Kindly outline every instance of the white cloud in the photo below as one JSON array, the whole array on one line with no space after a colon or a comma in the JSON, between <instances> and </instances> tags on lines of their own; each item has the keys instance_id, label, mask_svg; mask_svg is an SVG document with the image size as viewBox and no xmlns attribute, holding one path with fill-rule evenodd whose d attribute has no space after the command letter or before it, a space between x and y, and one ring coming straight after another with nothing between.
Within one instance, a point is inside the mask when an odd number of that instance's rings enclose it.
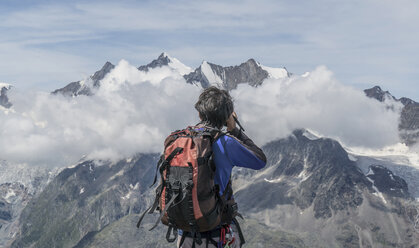
<instances>
[{"instance_id":1,"label":"white cloud","mask_svg":"<svg viewBox=\"0 0 419 248\"><path fill-rule=\"evenodd\" d=\"M181 75L166 67L153 69L146 73L138 70L126 61L122 60L101 82L101 86L94 96L81 96L70 98L41 92L28 94L12 91L10 97L14 104L13 111L6 113L0 110L0 158L14 163L47 164L51 166L65 166L73 163L85 155L90 158L111 159L129 157L138 152L161 152L163 148L163 140L173 130L180 129L198 122L198 116L193 106L197 99L201 90L196 86L187 84ZM268 79L258 89L243 84L236 90L232 91L239 117L250 135L261 145L273 139L284 137L296 128L309 128L327 136L336 138L348 145L372 147L381 147L398 142L397 129L398 113L387 109L385 105L364 96L363 92L343 85L334 79L332 73L322 66L313 71L306 77L295 76L289 79Z\"/></svg>"},{"instance_id":2,"label":"white cloud","mask_svg":"<svg viewBox=\"0 0 419 248\"><path fill-rule=\"evenodd\" d=\"M236 100L237 109L240 116L247 125L249 132L260 144L286 135L296 128L309 128L326 136L337 139L349 146L360 146L377 148L399 142L398 133L398 119L401 105L394 102L389 104L394 107L395 111L389 109L384 105L373 99L367 98L363 92L341 84L334 78L332 72L324 67L318 67L306 77L294 76L288 79L268 79L259 87L255 89L247 85L242 85L232 93Z\"/></svg>"},{"instance_id":3,"label":"white cloud","mask_svg":"<svg viewBox=\"0 0 419 248\"><path fill-rule=\"evenodd\" d=\"M6 114L0 111L0 157L8 161L56 165L67 165L76 161L84 155L89 157L117 159L123 157L128 157L138 152L161 152L163 139L172 131L198 121L193 105L196 98L200 91L198 87L187 84L180 75L173 72L167 68L152 70L148 73L141 72L125 61L121 61L114 70L102 82L102 86L94 97L81 96L74 98L66 98L62 96L45 93L25 94L11 92L11 100L14 104L15 113L10 111Z\"/></svg>"}]
</instances>

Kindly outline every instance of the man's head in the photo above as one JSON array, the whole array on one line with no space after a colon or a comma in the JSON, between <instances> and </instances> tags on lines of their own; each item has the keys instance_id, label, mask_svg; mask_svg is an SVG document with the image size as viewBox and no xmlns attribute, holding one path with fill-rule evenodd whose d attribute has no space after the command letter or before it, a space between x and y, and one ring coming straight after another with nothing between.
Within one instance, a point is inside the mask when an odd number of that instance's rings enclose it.
<instances>
[{"instance_id":1,"label":"man's head","mask_svg":"<svg viewBox=\"0 0 419 248\"><path fill-rule=\"evenodd\" d=\"M201 120L206 122L212 126L219 128L223 127L226 123L227 120L234 110L234 105L231 97L226 90L222 90L213 86L204 90L201 94L195 106L196 109L199 113Z\"/></svg>"}]
</instances>

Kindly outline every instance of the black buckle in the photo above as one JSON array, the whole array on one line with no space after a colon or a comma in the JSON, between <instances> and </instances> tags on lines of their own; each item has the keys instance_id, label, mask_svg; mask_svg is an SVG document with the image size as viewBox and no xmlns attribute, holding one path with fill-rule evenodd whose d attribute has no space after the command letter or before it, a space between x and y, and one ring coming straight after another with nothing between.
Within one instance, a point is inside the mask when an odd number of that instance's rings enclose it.
<instances>
[{"instance_id":1,"label":"black buckle","mask_svg":"<svg viewBox=\"0 0 419 248\"><path fill-rule=\"evenodd\" d=\"M171 184L171 190L176 193L179 192L180 192L181 188L182 188L181 186L181 182L179 181L175 181L175 182Z\"/></svg>"}]
</instances>

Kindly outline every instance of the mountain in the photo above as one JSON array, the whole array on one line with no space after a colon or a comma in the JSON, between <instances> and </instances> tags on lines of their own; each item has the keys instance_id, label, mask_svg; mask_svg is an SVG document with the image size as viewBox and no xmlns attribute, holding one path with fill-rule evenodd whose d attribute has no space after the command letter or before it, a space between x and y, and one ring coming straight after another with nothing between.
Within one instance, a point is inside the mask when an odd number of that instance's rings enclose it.
<instances>
[{"instance_id":1,"label":"mountain","mask_svg":"<svg viewBox=\"0 0 419 248\"><path fill-rule=\"evenodd\" d=\"M140 212L147 204L148 187L154 179L150 175L154 173L154 165L158 157L155 153L146 155L139 155L129 160L122 160L117 163L86 161L79 164L72 168L65 169L59 173L43 191L39 196L32 200L21 213L20 220L20 232L17 240L13 243L12 247L72 247L78 244L82 239L93 235L108 225L129 214Z\"/></svg>"},{"instance_id":2,"label":"mountain","mask_svg":"<svg viewBox=\"0 0 419 248\"><path fill-rule=\"evenodd\" d=\"M378 101L383 102L387 99L391 99L397 101L397 99L387 91L383 91L380 86L375 86L369 89L365 89L364 91L367 96L371 98L377 99Z\"/></svg>"},{"instance_id":3,"label":"mountain","mask_svg":"<svg viewBox=\"0 0 419 248\"><path fill-rule=\"evenodd\" d=\"M106 62L102 68L87 79L85 80L73 82L69 84L62 88L56 90L51 93L54 94L64 94L62 95L73 97L79 95L92 95L94 89L100 87L100 82L106 75L108 73L115 67L112 63L108 62Z\"/></svg>"},{"instance_id":4,"label":"mountain","mask_svg":"<svg viewBox=\"0 0 419 248\"><path fill-rule=\"evenodd\" d=\"M7 91L11 89L11 85L3 83L0 83L0 106L2 106L6 108L10 108L12 105L9 101L7 94Z\"/></svg>"},{"instance_id":5,"label":"mountain","mask_svg":"<svg viewBox=\"0 0 419 248\"><path fill-rule=\"evenodd\" d=\"M96 89L100 87L100 82L109 72L115 68L115 65L107 61L102 68L87 79L70 83L64 87L56 90L51 93L54 94L61 94L72 97L80 95L92 95ZM193 70L191 68L183 64L175 58L170 57L167 53L161 53L159 57L148 64L138 67L138 70L147 72L151 69L159 68L165 66L167 66L173 70L183 75L191 72Z\"/></svg>"},{"instance_id":6,"label":"mountain","mask_svg":"<svg viewBox=\"0 0 419 248\"><path fill-rule=\"evenodd\" d=\"M249 59L249 60L237 66L232 66L224 67L204 61L195 71L183 76L187 82L193 84L199 84L204 88L214 85L227 90L235 89L240 83L246 83L252 86L259 86L266 78L271 77L279 78L286 77L290 75L285 68L273 68L262 66L253 59Z\"/></svg>"},{"instance_id":7,"label":"mountain","mask_svg":"<svg viewBox=\"0 0 419 248\"><path fill-rule=\"evenodd\" d=\"M383 167L371 167L371 172L366 175L356 165L337 141L324 138L314 139L304 130L296 130L289 137L272 142L263 147L268 159L267 167L260 171L252 171L241 168L235 169L233 185L240 212L245 215L243 227L250 248L262 244L266 247L277 247L281 244L287 247L359 247L360 244L373 247L398 246L408 247L419 241L418 234L414 232L413 224L419 213L411 203L406 183ZM20 217L18 235L11 247L174 247L164 239L166 229L162 224L153 232L148 231L158 215L147 216L141 229L135 229L135 224L141 212L149 206L154 196L154 189L150 188L159 154L139 154L133 158L120 161L116 163L87 161L61 171L41 193L27 204Z\"/></svg>"},{"instance_id":8,"label":"mountain","mask_svg":"<svg viewBox=\"0 0 419 248\"><path fill-rule=\"evenodd\" d=\"M403 97L399 99L396 98L391 94L387 91L383 91L379 86L374 86L374 87L364 90L365 93L368 97L373 98L383 103L387 99L391 99L395 101L400 102L403 106L401 113L399 127L400 137L402 141L408 145L413 145L419 141L419 103L411 99Z\"/></svg>"},{"instance_id":9,"label":"mountain","mask_svg":"<svg viewBox=\"0 0 419 248\"><path fill-rule=\"evenodd\" d=\"M182 75L188 83L198 85L204 88L215 85L224 89L231 90L236 88L238 84L246 83L252 86L259 86L266 78L285 78L291 75L285 68L274 68L261 65L253 59L251 59L237 66L231 66L225 67L204 61L197 69L193 70L179 61L178 59L171 57L166 53L162 53L158 57L148 64L140 66L136 69L147 72L153 69L164 67L166 66ZM51 92L54 94L62 94L67 96L88 95L94 94L94 90L100 86L100 82L115 66L108 62L102 68L86 80L72 82L64 87Z\"/></svg>"},{"instance_id":10,"label":"mountain","mask_svg":"<svg viewBox=\"0 0 419 248\"><path fill-rule=\"evenodd\" d=\"M393 247L398 246L409 247L419 242L419 236L413 223L418 220L418 211L407 190L407 185L405 181L391 173L387 168L372 165L370 173L364 174L337 141L323 138L315 139L303 130L296 130L288 138L275 141L268 144L263 147L268 159L268 166L264 170L237 176L235 181L236 189L235 196L241 211L271 227L295 233L313 247Z\"/></svg>"},{"instance_id":11,"label":"mountain","mask_svg":"<svg viewBox=\"0 0 419 248\"><path fill-rule=\"evenodd\" d=\"M138 67L138 70L147 72L151 69L153 69L158 68L163 66L167 66L172 69L179 72L182 76L189 73L193 70L191 68L185 65L178 60L178 59L171 57L166 53L161 53L158 58L149 63L149 64Z\"/></svg>"}]
</instances>

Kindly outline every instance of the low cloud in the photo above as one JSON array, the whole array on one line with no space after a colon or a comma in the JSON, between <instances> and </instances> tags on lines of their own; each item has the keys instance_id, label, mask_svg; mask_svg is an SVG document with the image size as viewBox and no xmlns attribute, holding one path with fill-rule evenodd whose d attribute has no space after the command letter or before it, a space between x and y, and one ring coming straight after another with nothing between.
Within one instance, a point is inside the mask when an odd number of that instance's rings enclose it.
<instances>
[{"instance_id":1,"label":"low cloud","mask_svg":"<svg viewBox=\"0 0 419 248\"><path fill-rule=\"evenodd\" d=\"M317 68L306 76L295 76L285 79L268 79L259 87L255 89L243 84L233 92L238 110L243 120L249 127L249 133L253 135L258 142L263 143L286 135L296 128L306 128L311 129L325 136L334 138L349 146L359 146L377 148L399 142L398 133L398 122L401 105L395 102L380 103L374 99L367 98L362 91L344 85L337 81L330 70L322 66Z\"/></svg>"},{"instance_id":2,"label":"low cloud","mask_svg":"<svg viewBox=\"0 0 419 248\"><path fill-rule=\"evenodd\" d=\"M125 61L121 61L117 66L102 82L102 86L94 96L80 96L72 98L46 93L39 93L29 94L17 93L10 95L14 104L13 109L6 114L0 110L0 158L13 162L43 164L63 166L73 163L83 156L102 159L115 159L131 156L138 152L160 152L163 148L163 140L174 129L178 129L197 122L198 118L193 107L194 102L200 91L198 87L186 83L181 76L166 67L152 70L148 73L141 72Z\"/></svg>"},{"instance_id":3,"label":"low cloud","mask_svg":"<svg viewBox=\"0 0 419 248\"><path fill-rule=\"evenodd\" d=\"M116 159L129 157L139 152L162 152L164 139L171 131L198 123L198 116L193 106L201 91L198 86L187 84L181 75L167 67L153 69L148 72L139 71L123 59L101 82L101 86L94 96L80 96L72 98L46 93L23 93L16 90L11 92L10 98L14 105L12 110L5 112L0 110L0 158L13 163L43 164L51 166L67 166L77 161L84 156L100 159ZM368 98L360 91L343 85L334 79L332 73L324 67L319 67L305 77L297 76L280 80L268 79L260 87L254 88L244 84L232 91L239 118L249 134L260 146L271 140L287 136L294 128L309 128L323 135L336 138L350 146L380 147L398 142L397 124L398 120L397 105L392 110L377 101Z\"/></svg>"}]
</instances>

